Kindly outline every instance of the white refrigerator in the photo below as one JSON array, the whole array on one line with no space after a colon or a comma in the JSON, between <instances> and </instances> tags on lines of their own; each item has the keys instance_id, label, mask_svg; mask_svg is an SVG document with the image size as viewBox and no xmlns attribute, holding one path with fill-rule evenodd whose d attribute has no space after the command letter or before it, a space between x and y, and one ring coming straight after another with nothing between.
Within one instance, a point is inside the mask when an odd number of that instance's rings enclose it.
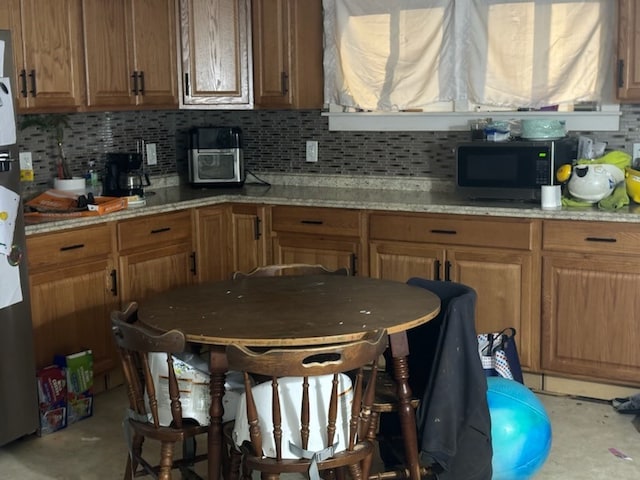
<instances>
[{"instance_id":1,"label":"white refrigerator","mask_svg":"<svg viewBox=\"0 0 640 480\"><path fill-rule=\"evenodd\" d=\"M20 197L20 177L19 156L16 144L16 120L12 92L15 88L11 81L14 76L9 30L0 30L0 312L0 446L26 435L33 433L37 430L39 422L33 339L27 268L23 207Z\"/></svg>"}]
</instances>

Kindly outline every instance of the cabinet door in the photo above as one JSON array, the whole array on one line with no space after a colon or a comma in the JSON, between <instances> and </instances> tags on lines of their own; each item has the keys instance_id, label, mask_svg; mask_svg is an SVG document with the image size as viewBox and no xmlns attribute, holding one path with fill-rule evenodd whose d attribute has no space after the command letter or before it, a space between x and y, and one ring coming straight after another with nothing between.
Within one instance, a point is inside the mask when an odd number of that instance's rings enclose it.
<instances>
[{"instance_id":1,"label":"cabinet door","mask_svg":"<svg viewBox=\"0 0 640 480\"><path fill-rule=\"evenodd\" d=\"M627 255L601 255L564 253L543 255L542 338L542 366L545 371L557 372L597 378L607 381L628 382L637 385L640 378L640 323L637 318L640 307L640 258Z\"/></svg>"},{"instance_id":2,"label":"cabinet door","mask_svg":"<svg viewBox=\"0 0 640 480\"><path fill-rule=\"evenodd\" d=\"M253 108L252 58L250 47L250 31L249 0L180 0L181 57L182 73L182 106L215 105L228 105L238 108Z\"/></svg>"},{"instance_id":3,"label":"cabinet door","mask_svg":"<svg viewBox=\"0 0 640 480\"><path fill-rule=\"evenodd\" d=\"M522 368L537 369L539 353L539 314L538 301L540 289L539 284L535 283L533 254L515 251L501 251L486 249L474 249L456 248L447 250L447 258L444 269L450 269L449 277L453 281L465 284L475 289L477 293L476 318L476 328L478 333L496 332L508 327L514 327L517 332L516 339Z\"/></svg>"},{"instance_id":4,"label":"cabinet door","mask_svg":"<svg viewBox=\"0 0 640 480\"><path fill-rule=\"evenodd\" d=\"M176 57L177 53L176 44L176 14L174 0L132 0L132 7L134 54L134 69L138 79L138 104L150 106L177 107L178 103L177 70Z\"/></svg>"},{"instance_id":5,"label":"cabinet door","mask_svg":"<svg viewBox=\"0 0 640 480\"><path fill-rule=\"evenodd\" d=\"M253 28L254 85L256 106L268 108L321 108L323 103L323 69L322 65L323 23L321 0L307 0L303 2L295 0L254 0L252 4Z\"/></svg>"},{"instance_id":6,"label":"cabinet door","mask_svg":"<svg viewBox=\"0 0 640 480\"><path fill-rule=\"evenodd\" d=\"M85 104L84 96L85 88L83 67L84 63L82 43L82 17L80 0L61 0L53 2L49 0L9 0L12 7L12 31L16 72L15 89L18 99L18 109L36 110L50 108L76 108Z\"/></svg>"},{"instance_id":7,"label":"cabinet door","mask_svg":"<svg viewBox=\"0 0 640 480\"><path fill-rule=\"evenodd\" d=\"M121 298L123 302L134 301L141 301L153 295L175 288L191 284L194 280L193 254L191 244L179 244L156 249L152 248L120 257L119 262L122 280L121 291Z\"/></svg>"},{"instance_id":8,"label":"cabinet door","mask_svg":"<svg viewBox=\"0 0 640 480\"><path fill-rule=\"evenodd\" d=\"M267 107L290 107L293 102L292 92L289 83L291 72L291 47L290 43L291 13L289 0L259 0L252 3L252 28L254 71L254 86L256 106Z\"/></svg>"},{"instance_id":9,"label":"cabinet door","mask_svg":"<svg viewBox=\"0 0 640 480\"><path fill-rule=\"evenodd\" d=\"M121 276L121 301L140 301L152 295L194 282L197 271L192 237L193 233L192 215L190 210L181 210L163 214L152 215L120 221L116 226Z\"/></svg>"},{"instance_id":10,"label":"cabinet door","mask_svg":"<svg viewBox=\"0 0 640 480\"><path fill-rule=\"evenodd\" d=\"M51 364L55 354L70 354L86 349L91 349L94 357L94 375L108 372L116 366L116 354L111 336L110 312L118 307L117 299L112 277L113 265L112 260L96 260L74 266L30 274L30 289L36 363L37 369Z\"/></svg>"},{"instance_id":11,"label":"cabinet door","mask_svg":"<svg viewBox=\"0 0 640 480\"><path fill-rule=\"evenodd\" d=\"M11 17L11 9L13 8L12 3L14 0L9 1L0 2L0 29L7 30L12 30ZM14 36L13 40L15 43L15 32L12 32L13 36Z\"/></svg>"},{"instance_id":12,"label":"cabinet door","mask_svg":"<svg viewBox=\"0 0 640 480\"><path fill-rule=\"evenodd\" d=\"M359 240L321 237L316 237L308 235L284 234L278 234L273 241L273 247L274 263L297 263L320 264L331 270L348 267L351 275L356 275L360 273L361 268L359 264L360 254L360 245Z\"/></svg>"},{"instance_id":13,"label":"cabinet door","mask_svg":"<svg viewBox=\"0 0 640 480\"><path fill-rule=\"evenodd\" d=\"M197 276L199 282L203 282L221 280L229 278L226 255L228 245L226 240L228 207L207 207L196 210L196 242Z\"/></svg>"},{"instance_id":14,"label":"cabinet door","mask_svg":"<svg viewBox=\"0 0 640 480\"><path fill-rule=\"evenodd\" d=\"M267 261L266 242L266 236L264 230L264 213L262 208L251 205L233 205L231 208L230 231L231 237L229 240L231 246L230 251L231 256L230 260L231 270L230 274L235 271L248 272L259 266L265 265Z\"/></svg>"},{"instance_id":15,"label":"cabinet door","mask_svg":"<svg viewBox=\"0 0 640 480\"><path fill-rule=\"evenodd\" d=\"M133 56L131 35L133 29L132 24L131 13L125 0L108 1L100 0L83 0L84 30L85 39L88 100L88 106L128 106L136 104L134 69L132 61Z\"/></svg>"},{"instance_id":16,"label":"cabinet door","mask_svg":"<svg viewBox=\"0 0 640 480\"><path fill-rule=\"evenodd\" d=\"M640 25L640 9L636 0L619 0L618 47L617 86L617 98L621 100L640 100L640 33L639 29Z\"/></svg>"},{"instance_id":17,"label":"cabinet door","mask_svg":"<svg viewBox=\"0 0 640 480\"><path fill-rule=\"evenodd\" d=\"M405 282L412 277L419 277L433 280L439 278L442 264L445 258L445 253L442 247L427 245L407 243L375 241L370 243L369 247L370 263L370 277Z\"/></svg>"}]
</instances>

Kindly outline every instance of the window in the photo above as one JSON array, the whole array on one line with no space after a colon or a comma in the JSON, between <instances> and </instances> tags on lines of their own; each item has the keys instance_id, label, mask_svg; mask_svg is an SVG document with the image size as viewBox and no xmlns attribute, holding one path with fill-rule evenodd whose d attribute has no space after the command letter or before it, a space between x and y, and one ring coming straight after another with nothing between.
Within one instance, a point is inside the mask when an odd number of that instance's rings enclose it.
<instances>
[{"instance_id":1,"label":"window","mask_svg":"<svg viewBox=\"0 0 640 480\"><path fill-rule=\"evenodd\" d=\"M616 13L612 0L397 0L325 0L325 101L350 111L395 112L468 112L550 108L571 111L575 103L609 104L613 102L614 40Z\"/></svg>"}]
</instances>

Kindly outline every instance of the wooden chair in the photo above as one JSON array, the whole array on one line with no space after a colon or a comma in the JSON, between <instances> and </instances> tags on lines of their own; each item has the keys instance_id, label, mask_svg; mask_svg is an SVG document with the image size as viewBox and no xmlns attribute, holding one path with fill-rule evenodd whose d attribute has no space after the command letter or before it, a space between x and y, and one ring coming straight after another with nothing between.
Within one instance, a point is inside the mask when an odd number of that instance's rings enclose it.
<instances>
[{"instance_id":1,"label":"wooden chair","mask_svg":"<svg viewBox=\"0 0 640 480\"><path fill-rule=\"evenodd\" d=\"M349 276L349 268L344 267L334 270L330 270L323 266L318 264L308 264L296 263L294 264L277 264L258 267L251 271L246 273L240 272L234 272L233 279L239 279L249 277L266 277L284 275L308 275L331 274L342 275Z\"/></svg>"},{"instance_id":2,"label":"wooden chair","mask_svg":"<svg viewBox=\"0 0 640 480\"><path fill-rule=\"evenodd\" d=\"M129 406L124 426L129 452L124 479L148 475L161 480L170 480L172 469L180 469L183 478L199 478L191 468L195 463L208 459L206 454L195 454L195 437L208 432L208 425L201 426L191 419L183 419L177 378L174 368L174 355L185 351L185 336L181 331L173 330L162 334L158 334L136 323L138 305L132 301L124 311L115 311L111 313L112 332L121 360L129 401ZM162 426L159 420L158 395L163 387L159 386L153 378L148 355L153 352L158 352L166 355L168 378L168 388L172 421L169 426ZM147 438L160 442L160 460L155 456L143 455L143 444ZM175 444L179 442L183 443L184 451L182 458L174 459ZM152 462L147 459L154 458L157 460Z\"/></svg>"},{"instance_id":3,"label":"wooden chair","mask_svg":"<svg viewBox=\"0 0 640 480\"><path fill-rule=\"evenodd\" d=\"M278 479L282 473L308 473L311 479L319 478L319 472L330 471L338 478L345 478L347 471L353 480L362 480L368 476L368 464L373 452L373 443L365 438L369 425L371 404L373 400L378 359L388 344L386 331L374 331L361 340L348 343L308 348L280 348L257 352L238 345L229 345L226 351L230 368L244 372L245 395L234 421L225 425L225 436L234 440L227 480L237 480L242 459L242 479L249 480L253 470L260 471L263 479ZM252 373L271 379L261 384L253 385ZM365 368L370 368L373 375L365 375Z\"/></svg>"}]
</instances>

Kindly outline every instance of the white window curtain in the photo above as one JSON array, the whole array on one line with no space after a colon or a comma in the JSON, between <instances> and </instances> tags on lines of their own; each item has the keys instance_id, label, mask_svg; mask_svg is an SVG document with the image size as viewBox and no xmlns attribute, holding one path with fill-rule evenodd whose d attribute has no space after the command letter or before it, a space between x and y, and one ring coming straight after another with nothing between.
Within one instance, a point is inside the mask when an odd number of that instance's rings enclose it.
<instances>
[{"instance_id":1,"label":"white window curtain","mask_svg":"<svg viewBox=\"0 0 640 480\"><path fill-rule=\"evenodd\" d=\"M616 11L612 0L363 0L323 0L325 20L325 102L370 111L431 110L442 102L454 104L492 106L503 108L533 108L584 101L606 102L613 98L612 86Z\"/></svg>"}]
</instances>

